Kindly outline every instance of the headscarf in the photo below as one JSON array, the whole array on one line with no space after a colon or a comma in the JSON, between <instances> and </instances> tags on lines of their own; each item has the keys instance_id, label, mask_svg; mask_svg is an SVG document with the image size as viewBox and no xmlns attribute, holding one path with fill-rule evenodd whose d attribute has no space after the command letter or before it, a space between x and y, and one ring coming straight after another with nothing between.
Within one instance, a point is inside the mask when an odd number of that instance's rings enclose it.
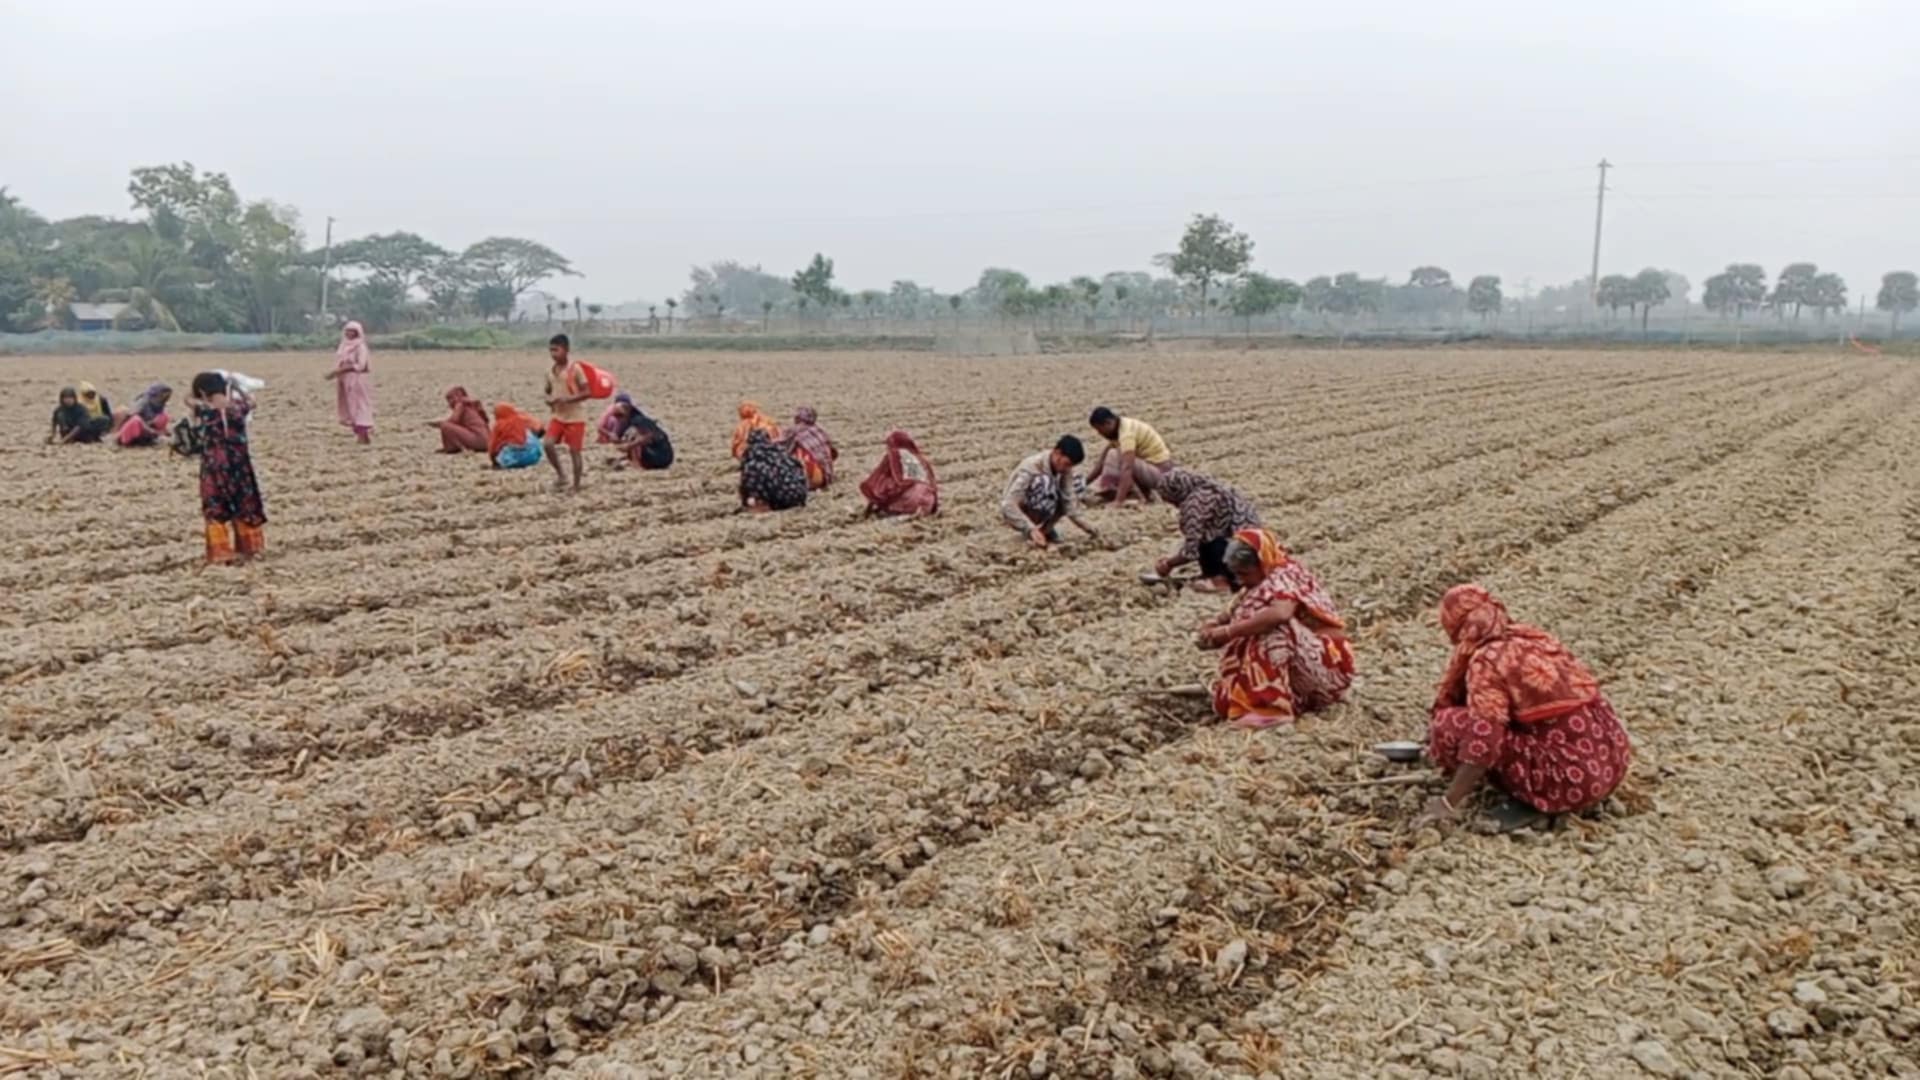
<instances>
[{"instance_id":1,"label":"headscarf","mask_svg":"<svg viewBox=\"0 0 1920 1080\"><path fill-rule=\"evenodd\" d=\"M494 419L489 438L488 452L490 456L495 456L504 448L523 445L532 431L532 420L509 402L498 402L494 407Z\"/></svg>"},{"instance_id":2,"label":"headscarf","mask_svg":"<svg viewBox=\"0 0 1920 1080\"><path fill-rule=\"evenodd\" d=\"M341 340L336 349L336 370L343 372L367 373L370 369L370 354L364 329L358 321L350 321L343 326ZM353 337L346 336L349 329L357 335Z\"/></svg>"},{"instance_id":3,"label":"headscarf","mask_svg":"<svg viewBox=\"0 0 1920 1080\"><path fill-rule=\"evenodd\" d=\"M780 433L778 425L763 413L757 404L750 402L742 402L738 410L740 419L733 432L731 446L732 456L736 459L743 459L747 449L749 435L755 431L765 432L770 440L779 439Z\"/></svg>"},{"instance_id":4,"label":"headscarf","mask_svg":"<svg viewBox=\"0 0 1920 1080\"><path fill-rule=\"evenodd\" d=\"M159 399L171 396L171 388L165 384L156 382L152 384L136 398L133 404L133 412L146 422L151 423L165 415L166 403Z\"/></svg>"},{"instance_id":5,"label":"headscarf","mask_svg":"<svg viewBox=\"0 0 1920 1080\"><path fill-rule=\"evenodd\" d=\"M79 402L76 390L72 387L63 387L60 392L62 401L56 405L53 415L54 424L63 432L77 429L83 426L89 418L89 414L84 405ZM64 399L71 395L77 400L72 404L65 404Z\"/></svg>"},{"instance_id":6,"label":"headscarf","mask_svg":"<svg viewBox=\"0 0 1920 1080\"><path fill-rule=\"evenodd\" d=\"M1536 627L1512 621L1505 605L1477 582L1455 586L1444 595L1439 608L1439 623L1455 647L1437 691L1436 706L1466 704L1469 667L1485 653L1501 678L1509 684L1513 718L1523 721L1546 719L1587 703L1598 693L1597 683L1589 671L1552 635ZM1517 684L1522 693L1512 693Z\"/></svg>"},{"instance_id":7,"label":"headscarf","mask_svg":"<svg viewBox=\"0 0 1920 1080\"><path fill-rule=\"evenodd\" d=\"M1334 631L1345 630L1344 621L1335 610L1331 597L1313 575L1302 565L1294 561L1273 532L1264 528L1246 528L1234 532L1233 539L1257 552L1263 584L1277 581L1275 595L1290 599L1325 628Z\"/></svg>"},{"instance_id":8,"label":"headscarf","mask_svg":"<svg viewBox=\"0 0 1920 1080\"><path fill-rule=\"evenodd\" d=\"M816 487L831 485L837 453L830 436L817 422L818 414L811 406L802 406L796 412L793 426L785 434L784 441L789 452L804 454L810 475L817 471Z\"/></svg>"},{"instance_id":9,"label":"headscarf","mask_svg":"<svg viewBox=\"0 0 1920 1080\"><path fill-rule=\"evenodd\" d=\"M90 418L98 419L107 416L107 407L106 403L92 383L83 381L78 384L78 393L79 403L87 412Z\"/></svg>"},{"instance_id":10,"label":"headscarf","mask_svg":"<svg viewBox=\"0 0 1920 1080\"><path fill-rule=\"evenodd\" d=\"M445 398L450 410L450 419L457 426L485 429L490 425L485 405L471 396L464 386L455 385L446 391ZM469 413L477 420L477 424L469 423Z\"/></svg>"},{"instance_id":11,"label":"headscarf","mask_svg":"<svg viewBox=\"0 0 1920 1080\"><path fill-rule=\"evenodd\" d=\"M910 435L906 431L895 429L886 436L886 450L881 461L860 485L859 491L873 506L883 508L889 505L916 482L938 487L933 468ZM908 475L914 471L923 472L922 476ZM902 458L910 458L911 464Z\"/></svg>"}]
</instances>

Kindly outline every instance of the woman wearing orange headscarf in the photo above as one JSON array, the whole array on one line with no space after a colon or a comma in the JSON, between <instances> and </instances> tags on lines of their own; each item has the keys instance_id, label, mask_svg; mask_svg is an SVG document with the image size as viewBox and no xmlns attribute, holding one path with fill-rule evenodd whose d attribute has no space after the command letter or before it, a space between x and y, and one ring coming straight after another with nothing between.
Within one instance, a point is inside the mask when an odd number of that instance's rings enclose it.
<instances>
[{"instance_id":1,"label":"woman wearing orange headscarf","mask_svg":"<svg viewBox=\"0 0 1920 1080\"><path fill-rule=\"evenodd\" d=\"M1452 819L1483 781L1490 779L1527 809L1550 814L1587 809L1605 799L1625 776L1631 757L1630 740L1590 671L1552 635L1533 626L1512 622L1504 605L1479 584L1467 584L1448 590L1440 605L1438 620L1455 647L1432 708L1427 754L1438 766L1454 774L1448 791L1428 804L1422 820ZM1511 808L1501 813L1502 821L1516 816Z\"/></svg>"},{"instance_id":2,"label":"woman wearing orange headscarf","mask_svg":"<svg viewBox=\"0 0 1920 1080\"><path fill-rule=\"evenodd\" d=\"M738 409L739 420L733 432L731 447L732 457L736 460L742 459L746 453L749 436L756 430L765 432L770 441L777 443L781 438L781 431L777 423L763 413L757 404L750 402L742 402Z\"/></svg>"},{"instance_id":3,"label":"woman wearing orange headscarf","mask_svg":"<svg viewBox=\"0 0 1920 1080\"><path fill-rule=\"evenodd\" d=\"M450 411L447 418L427 425L439 431L442 441L442 453L457 454L464 452L489 452L491 448L491 436L489 420L484 405L472 397L464 387L456 386L449 389L445 396Z\"/></svg>"},{"instance_id":4,"label":"woman wearing orange headscarf","mask_svg":"<svg viewBox=\"0 0 1920 1080\"><path fill-rule=\"evenodd\" d=\"M1352 683L1353 652L1330 596L1305 566L1292 559L1271 532L1259 528L1236 531L1222 559L1242 591L1229 611L1201 626L1200 646L1221 649L1218 674L1211 691L1217 714L1241 727L1263 728L1294 720L1299 713L1317 711L1339 700Z\"/></svg>"},{"instance_id":5,"label":"woman wearing orange headscarf","mask_svg":"<svg viewBox=\"0 0 1920 1080\"><path fill-rule=\"evenodd\" d=\"M539 463L543 458L542 433L529 416L507 402L500 402L496 404L488 446L489 458L494 468L507 469L525 468Z\"/></svg>"}]
</instances>

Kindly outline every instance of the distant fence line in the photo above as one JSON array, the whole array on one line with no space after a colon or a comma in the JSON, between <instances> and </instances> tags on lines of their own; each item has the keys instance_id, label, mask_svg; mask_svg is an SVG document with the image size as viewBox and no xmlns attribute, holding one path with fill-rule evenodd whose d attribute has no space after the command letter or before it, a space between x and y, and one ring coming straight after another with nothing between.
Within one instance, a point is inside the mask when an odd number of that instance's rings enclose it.
<instances>
[{"instance_id":1,"label":"distant fence line","mask_svg":"<svg viewBox=\"0 0 1920 1080\"><path fill-rule=\"evenodd\" d=\"M1875 348L1891 341L1886 319L1848 317L1826 321L1655 319L1645 329L1624 319L1516 325L1517 320L1418 325L1362 320L1347 325L1297 317L1244 320L1222 317L1187 319L1063 318L1056 320L779 320L750 324L696 320L676 326L670 335L618 320L425 327L372 337L375 349L391 351L539 349L551 333L566 330L582 348L638 350L793 351L921 351L952 355L1002 355L1138 347L1155 342L1288 345L1586 344L1600 346L1846 346L1851 338ZM31 334L0 334L0 355L73 355L90 353L308 351L333 349L335 339L311 335L197 334L157 331L45 331ZM1920 340L1920 333L1903 326L1897 340L1901 351Z\"/></svg>"}]
</instances>

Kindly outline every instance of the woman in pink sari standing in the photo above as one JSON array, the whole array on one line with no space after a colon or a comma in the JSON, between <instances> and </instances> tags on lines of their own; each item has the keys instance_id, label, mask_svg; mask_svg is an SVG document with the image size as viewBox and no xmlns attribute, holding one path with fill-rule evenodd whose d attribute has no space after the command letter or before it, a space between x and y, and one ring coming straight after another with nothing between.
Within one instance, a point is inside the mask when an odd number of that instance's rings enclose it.
<instances>
[{"instance_id":1,"label":"woman in pink sari standing","mask_svg":"<svg viewBox=\"0 0 1920 1080\"><path fill-rule=\"evenodd\" d=\"M373 409L369 354L362 326L356 321L350 321L343 327L343 335L336 352L336 367L325 377L336 382L338 413L341 424L352 429L359 444L369 444L373 427Z\"/></svg>"}]
</instances>

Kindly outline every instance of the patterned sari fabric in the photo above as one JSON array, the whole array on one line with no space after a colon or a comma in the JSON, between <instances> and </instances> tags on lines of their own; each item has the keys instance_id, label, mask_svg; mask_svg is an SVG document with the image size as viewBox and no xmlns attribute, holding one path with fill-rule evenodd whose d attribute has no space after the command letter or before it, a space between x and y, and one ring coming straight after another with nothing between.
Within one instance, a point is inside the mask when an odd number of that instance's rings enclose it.
<instances>
[{"instance_id":1,"label":"patterned sari fabric","mask_svg":"<svg viewBox=\"0 0 1920 1080\"><path fill-rule=\"evenodd\" d=\"M1181 564L1200 560L1202 545L1230 537L1241 530L1259 529L1262 524L1257 510L1247 498L1235 489L1189 469L1176 466L1167 471L1157 493L1167 502L1178 507L1178 523L1184 542L1174 557Z\"/></svg>"},{"instance_id":2,"label":"patterned sari fabric","mask_svg":"<svg viewBox=\"0 0 1920 1080\"><path fill-rule=\"evenodd\" d=\"M804 466L810 489L820 490L830 486L833 478L837 450L828 434L817 422L817 413L812 407L802 407L796 413L793 424L785 434L785 443L791 453Z\"/></svg>"},{"instance_id":3,"label":"patterned sari fabric","mask_svg":"<svg viewBox=\"0 0 1920 1080\"><path fill-rule=\"evenodd\" d=\"M938 487L934 469L908 433L896 429L887 435L887 446L881 461L860 485L860 492L874 512L902 516L924 516L938 512Z\"/></svg>"},{"instance_id":4,"label":"patterned sari fabric","mask_svg":"<svg viewBox=\"0 0 1920 1080\"><path fill-rule=\"evenodd\" d=\"M749 435L741 466L740 490L743 502L751 499L773 510L785 510L805 505L809 491L806 473L800 463L774 443L764 431L755 430Z\"/></svg>"},{"instance_id":5,"label":"patterned sari fabric","mask_svg":"<svg viewBox=\"0 0 1920 1080\"><path fill-rule=\"evenodd\" d=\"M202 430L204 442L201 455L200 490L207 541L207 559L213 562L233 561L236 552L245 557L264 551L265 506L251 462L247 422L253 407L249 400L236 394L222 410L196 404L195 422ZM229 528L234 542L228 542Z\"/></svg>"},{"instance_id":6,"label":"patterned sari fabric","mask_svg":"<svg viewBox=\"0 0 1920 1080\"><path fill-rule=\"evenodd\" d=\"M1631 758L1631 742L1590 671L1553 636L1535 627L1512 622L1504 606L1479 585L1461 585L1449 591L1441 603L1440 622L1456 647L1436 695L1429 735L1429 755L1445 770L1464 765L1483 766L1510 795L1545 813L1584 810L1604 800L1625 777Z\"/></svg>"},{"instance_id":7,"label":"patterned sari fabric","mask_svg":"<svg viewBox=\"0 0 1920 1080\"><path fill-rule=\"evenodd\" d=\"M1297 605L1295 617L1259 637L1236 637L1223 646L1212 694L1215 713L1242 726L1263 727L1293 720L1298 714L1319 710L1339 700L1351 684L1355 664L1351 647L1328 593L1306 567L1291 559L1272 534L1261 528L1237 531L1234 537L1259 551L1263 580L1237 599L1230 616L1235 621L1246 619L1284 601Z\"/></svg>"}]
</instances>

